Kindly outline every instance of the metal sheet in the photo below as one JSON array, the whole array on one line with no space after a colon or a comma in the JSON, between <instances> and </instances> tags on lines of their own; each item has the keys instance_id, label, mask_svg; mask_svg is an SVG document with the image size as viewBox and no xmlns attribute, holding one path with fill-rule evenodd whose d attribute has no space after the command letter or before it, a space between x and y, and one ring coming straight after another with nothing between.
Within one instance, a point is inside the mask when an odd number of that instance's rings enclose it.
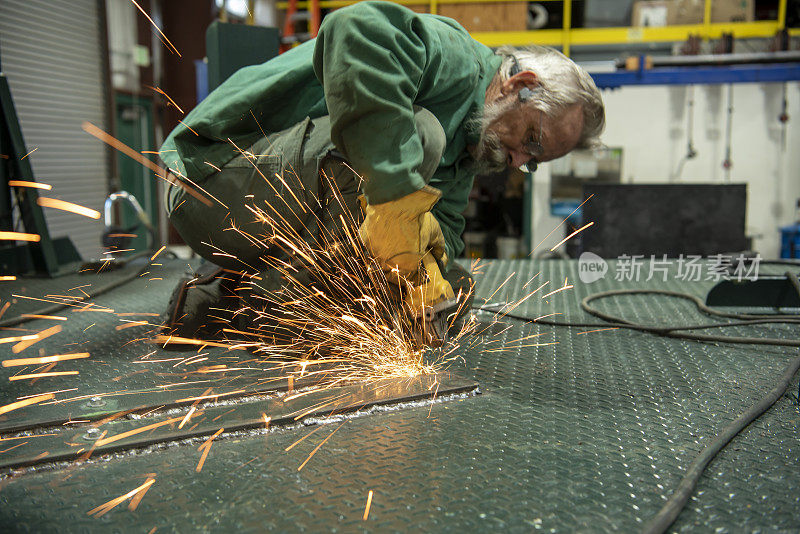
<instances>
[{"instance_id":1,"label":"metal sheet","mask_svg":"<svg viewBox=\"0 0 800 534\"><path fill-rule=\"evenodd\" d=\"M21 531L91 530L178 531L230 530L505 531L635 531L656 511L683 474L683 469L712 436L764 393L797 351L782 348L687 342L630 331L551 327L505 320L508 326L495 328L484 344L458 352L465 360L451 369L480 384L483 395L427 405L381 410L322 428L312 436L304 426L267 433L248 431L214 442L200 473L198 442L157 445L135 452L118 453L82 463L32 468L0 481L0 523ZM788 395L733 442L712 464L689 505L674 526L675 531L797 530L800 442L797 437L797 402ZM615 289L665 289L703 296L714 281L680 282L674 269L647 279L651 265L644 261L640 282L623 280L624 268L610 260L605 278L543 298L531 296L514 311L532 316L560 313L553 319L595 322L580 310L579 301L588 294ZM478 276L480 296L488 297L510 276L512 278L491 300L517 301L546 281L551 281L539 294L579 279L577 263L558 261L504 261L487 263ZM621 297L594 302L598 308L633 321L658 324L705 323L692 306L677 299ZM156 481L133 513L124 503L97 519L86 512L141 485L152 472ZM729 328L731 336L796 337L796 327L769 326ZM109 298L157 301L159 289L133 286ZM112 351L103 356L109 368L125 368ZM368 491L374 494L368 521L362 521ZM1 452L17 443L2 441Z\"/></svg>"},{"instance_id":2,"label":"metal sheet","mask_svg":"<svg viewBox=\"0 0 800 534\"><path fill-rule=\"evenodd\" d=\"M371 383L358 383L343 387L327 388L308 387L298 392L283 392L257 398L242 399L225 397L222 403L216 402L210 405L194 402L192 408L184 407L179 410L162 409L146 417L128 416L101 424L75 424L59 428L38 427L35 432L13 435L5 434L4 440L17 446L13 451L0 457L0 469L18 468L46 463L72 461L82 457L91 449L93 456L97 457L114 452L212 435L221 429L226 433L269 427L293 425L305 420L362 411L376 406L443 397L476 390L477 384L446 373L439 375L424 375L409 379L382 380ZM27 437L35 434L42 437Z\"/></svg>"}]
</instances>

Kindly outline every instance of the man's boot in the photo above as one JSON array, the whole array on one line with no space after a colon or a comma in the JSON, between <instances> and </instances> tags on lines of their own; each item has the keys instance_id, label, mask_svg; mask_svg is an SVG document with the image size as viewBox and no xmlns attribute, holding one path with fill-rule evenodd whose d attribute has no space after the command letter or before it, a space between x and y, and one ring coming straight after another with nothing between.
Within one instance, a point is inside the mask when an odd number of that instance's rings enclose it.
<instances>
[{"instance_id":1,"label":"man's boot","mask_svg":"<svg viewBox=\"0 0 800 534\"><path fill-rule=\"evenodd\" d=\"M190 338L211 339L220 337L223 327L235 327L236 322L232 320L241 304L235 290L242 280L240 276L209 262L204 262L191 276L187 275L180 279L171 296L165 315L164 327L168 330L164 334Z\"/></svg>"}]
</instances>

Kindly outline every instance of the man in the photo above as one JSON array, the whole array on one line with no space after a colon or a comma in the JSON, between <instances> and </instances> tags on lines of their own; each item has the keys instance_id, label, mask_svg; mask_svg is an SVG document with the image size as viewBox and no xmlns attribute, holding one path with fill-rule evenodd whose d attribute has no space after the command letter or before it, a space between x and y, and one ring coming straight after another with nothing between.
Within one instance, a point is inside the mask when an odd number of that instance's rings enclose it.
<instances>
[{"instance_id":1,"label":"man","mask_svg":"<svg viewBox=\"0 0 800 534\"><path fill-rule=\"evenodd\" d=\"M322 230L335 231L344 211L357 218L359 194L366 198L365 216L358 231L368 250L388 270L406 276L416 272L423 254L431 250L449 281L463 285L466 274L451 261L462 252L463 213L475 174L538 164L561 156L578 147L593 146L605 123L601 96L588 74L558 52L546 48L492 50L476 42L452 19L413 12L391 2L362 2L327 15L317 38L261 65L241 69L197 106L168 137L160 154L177 179L166 195L170 219L189 246L209 261L233 271L261 271L264 257L274 252L255 245L247 236L265 235L264 223L256 221L247 202L269 204L274 215L309 240ZM208 288L194 293L181 291L172 304L172 322L195 329L216 292ZM213 200L210 207L191 195L178 182L204 190ZM218 283L218 277L208 276L202 281Z\"/></svg>"}]
</instances>

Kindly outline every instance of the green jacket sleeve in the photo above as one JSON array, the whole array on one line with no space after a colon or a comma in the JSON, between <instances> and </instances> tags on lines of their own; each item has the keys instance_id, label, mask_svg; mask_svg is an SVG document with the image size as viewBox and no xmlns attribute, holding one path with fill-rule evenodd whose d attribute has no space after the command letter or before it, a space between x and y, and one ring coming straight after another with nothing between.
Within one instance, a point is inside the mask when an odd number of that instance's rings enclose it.
<instances>
[{"instance_id":1,"label":"green jacket sleeve","mask_svg":"<svg viewBox=\"0 0 800 534\"><path fill-rule=\"evenodd\" d=\"M362 188L369 202L377 204L393 200L422 188L426 184L417 170L423 159L421 142L416 132L412 107L417 96L427 59L424 31L413 12L390 2L363 2L349 8L336 11L326 17L318 35L314 52L314 70L323 87L330 116L332 141L365 180Z\"/></svg>"}]
</instances>

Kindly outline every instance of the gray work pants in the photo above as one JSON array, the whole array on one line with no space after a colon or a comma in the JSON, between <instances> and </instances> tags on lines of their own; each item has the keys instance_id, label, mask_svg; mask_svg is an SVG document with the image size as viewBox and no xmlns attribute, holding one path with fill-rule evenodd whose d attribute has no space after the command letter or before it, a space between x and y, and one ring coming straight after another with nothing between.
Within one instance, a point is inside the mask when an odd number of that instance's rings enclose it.
<instances>
[{"instance_id":1,"label":"gray work pants","mask_svg":"<svg viewBox=\"0 0 800 534\"><path fill-rule=\"evenodd\" d=\"M269 224L257 221L249 206L256 206L312 244L341 230L340 215L359 224L362 216L359 206L360 179L336 150L330 139L330 119L326 116L311 120L307 119L289 128L261 139L215 173L197 183L218 200L207 206L174 184L169 187L166 197L166 206L170 220L187 244L202 257L220 266L237 271L260 272L264 270L264 258L282 254L280 250L263 244L273 232ZM445 132L433 114L422 108L415 108L415 123L424 151L423 163L418 170L427 183L438 166L445 146Z\"/></svg>"}]
</instances>

